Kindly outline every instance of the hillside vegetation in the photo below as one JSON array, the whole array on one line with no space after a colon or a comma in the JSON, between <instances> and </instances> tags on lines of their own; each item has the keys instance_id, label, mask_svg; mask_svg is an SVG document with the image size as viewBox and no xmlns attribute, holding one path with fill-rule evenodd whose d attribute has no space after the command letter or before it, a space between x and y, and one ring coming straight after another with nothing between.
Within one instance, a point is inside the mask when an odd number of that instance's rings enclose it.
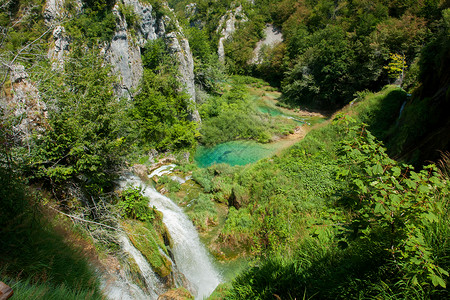
<instances>
[{"instance_id":1,"label":"hillside vegetation","mask_svg":"<svg viewBox=\"0 0 450 300\"><path fill-rule=\"evenodd\" d=\"M229 167L218 164L193 176L215 200L227 194L229 209L228 217L214 243L219 252L233 252L244 253L257 258L252 267L236 278L227 297L233 299L269 299L275 294L284 299L317 297L321 299L354 298L406 298L411 299L444 298L448 296L445 283L448 278L449 233L448 228L448 178L431 165L415 171L412 166L395 162L387 155L383 146L370 131L381 132L387 122L395 122L398 107L407 95L400 88L388 87L378 94L369 94L322 127L314 129L303 140L280 155L243 168ZM383 115L383 121L374 117L374 110Z\"/></svg>"}]
</instances>

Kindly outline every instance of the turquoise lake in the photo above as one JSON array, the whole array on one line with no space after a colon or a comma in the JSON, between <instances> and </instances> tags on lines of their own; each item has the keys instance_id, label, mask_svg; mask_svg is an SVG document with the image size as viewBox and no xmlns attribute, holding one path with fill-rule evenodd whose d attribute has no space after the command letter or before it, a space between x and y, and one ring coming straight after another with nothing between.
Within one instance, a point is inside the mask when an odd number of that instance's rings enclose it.
<instances>
[{"instance_id":1,"label":"turquoise lake","mask_svg":"<svg viewBox=\"0 0 450 300\"><path fill-rule=\"evenodd\" d=\"M276 144L262 144L252 141L233 141L214 146L209 148L203 146L199 147L194 158L197 164L201 167L207 167L214 164L225 163L231 165L244 165L255 162L263 158L268 157L274 154L280 146Z\"/></svg>"}]
</instances>

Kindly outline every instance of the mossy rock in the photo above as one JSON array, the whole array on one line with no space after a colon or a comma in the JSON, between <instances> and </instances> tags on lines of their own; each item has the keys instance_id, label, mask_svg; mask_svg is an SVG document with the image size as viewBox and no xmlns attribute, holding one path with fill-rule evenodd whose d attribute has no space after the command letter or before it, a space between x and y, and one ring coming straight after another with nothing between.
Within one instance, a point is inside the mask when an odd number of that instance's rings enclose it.
<instances>
[{"instance_id":1,"label":"mossy rock","mask_svg":"<svg viewBox=\"0 0 450 300\"><path fill-rule=\"evenodd\" d=\"M190 293L189 291L182 287L174 289L172 289L167 292L163 294L158 297L158 300L177 300L194 299L194 298Z\"/></svg>"},{"instance_id":2,"label":"mossy rock","mask_svg":"<svg viewBox=\"0 0 450 300\"><path fill-rule=\"evenodd\" d=\"M133 282L137 284L142 290L147 291L147 287L145 283L145 280L136 262L132 256L128 256L127 259L127 263L129 268L129 272L131 276Z\"/></svg>"},{"instance_id":3,"label":"mossy rock","mask_svg":"<svg viewBox=\"0 0 450 300\"><path fill-rule=\"evenodd\" d=\"M160 253L159 249L162 249L168 255L168 251L165 245L163 235L154 228L153 224L148 222L144 223L136 220L125 220L122 225L126 232L132 243L144 256L157 274L164 278L170 275L172 270L172 263L167 257Z\"/></svg>"}]
</instances>

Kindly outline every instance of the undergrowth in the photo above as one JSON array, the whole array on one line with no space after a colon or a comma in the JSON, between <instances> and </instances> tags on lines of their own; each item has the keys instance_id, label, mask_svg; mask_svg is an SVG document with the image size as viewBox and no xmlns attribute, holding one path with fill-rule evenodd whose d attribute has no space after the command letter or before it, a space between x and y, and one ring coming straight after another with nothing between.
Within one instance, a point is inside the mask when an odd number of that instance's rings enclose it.
<instances>
[{"instance_id":1,"label":"undergrowth","mask_svg":"<svg viewBox=\"0 0 450 300\"><path fill-rule=\"evenodd\" d=\"M312 131L301 141L281 154L244 167L237 167L231 172L224 172L224 167L217 165L195 171L193 177L203 188L206 193L226 195L230 207L226 222L215 243L222 251L250 249L247 253L255 259L253 266L237 277L227 295L227 299L270 299L274 297L284 299L312 298L323 299L404 299L445 298L449 295L445 288L448 277L449 247L448 220L445 216L448 209L447 182L431 167L416 172L412 166L399 164L388 157L382 144L375 136L382 138L397 120L400 107L407 95L399 88L389 87L378 94L365 93L361 100L345 110L352 117L340 114L335 117L335 121L324 124Z\"/></svg>"}]
</instances>

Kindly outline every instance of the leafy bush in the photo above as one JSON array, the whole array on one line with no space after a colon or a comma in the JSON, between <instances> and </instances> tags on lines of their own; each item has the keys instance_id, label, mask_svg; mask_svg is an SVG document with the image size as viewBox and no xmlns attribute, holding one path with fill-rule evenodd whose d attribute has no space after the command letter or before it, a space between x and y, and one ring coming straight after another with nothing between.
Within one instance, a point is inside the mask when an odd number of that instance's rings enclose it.
<instances>
[{"instance_id":1,"label":"leafy bush","mask_svg":"<svg viewBox=\"0 0 450 300\"><path fill-rule=\"evenodd\" d=\"M118 2L119 7L119 11L124 17L127 23L129 29L131 29L134 27L138 26L140 22L141 21L139 17L135 12L133 6L129 5L126 5L121 2Z\"/></svg>"},{"instance_id":2,"label":"leafy bush","mask_svg":"<svg viewBox=\"0 0 450 300\"><path fill-rule=\"evenodd\" d=\"M2 208L0 212L0 224L2 239L0 246L0 275L3 281L14 277L13 288L18 284L17 297L31 295L38 298L37 290L49 297L56 295L67 295L73 297L77 295L89 295L94 299L101 299L97 278L82 249L67 237L74 233L60 227L56 228L50 221L50 213L41 207L42 198L40 194L31 192L18 178L13 171L11 161L3 161L6 153L2 151L5 144L1 142L0 149L0 204ZM37 285L36 289L29 286L30 282Z\"/></svg>"},{"instance_id":3,"label":"leafy bush","mask_svg":"<svg viewBox=\"0 0 450 300\"><path fill-rule=\"evenodd\" d=\"M99 41L104 42L110 41L114 33L116 26L116 22L115 17L109 9L97 9L87 8L81 15L71 19L66 28L69 35L73 38L80 41L87 42L91 46L97 45Z\"/></svg>"},{"instance_id":4,"label":"leafy bush","mask_svg":"<svg viewBox=\"0 0 450 300\"><path fill-rule=\"evenodd\" d=\"M200 132L202 135L201 142L208 146L212 146L216 144L234 140L250 139L257 140L261 142L268 142L271 135L266 131L269 131L270 124L264 117L259 114L253 106L245 86L241 84L234 84L230 90L220 97L213 97L201 106L200 112L204 121Z\"/></svg>"},{"instance_id":5,"label":"leafy bush","mask_svg":"<svg viewBox=\"0 0 450 300\"><path fill-rule=\"evenodd\" d=\"M111 67L103 64L97 50L89 50L80 45L74 45L70 56L59 76L44 76L39 87L47 92L42 95L49 108L48 127L45 134L35 134L34 139L34 144L26 158L27 162L25 169L30 178L41 180L45 180L48 184L57 189L70 182L81 186L85 194L97 196L107 189L111 188L112 182L121 163L121 158L125 151L124 137L126 132L122 114L119 110L121 104L114 95L113 91L114 77L110 76Z\"/></svg>"},{"instance_id":6,"label":"leafy bush","mask_svg":"<svg viewBox=\"0 0 450 300\"><path fill-rule=\"evenodd\" d=\"M266 209L262 203L275 195L270 191L269 174L277 172L280 177L280 167L290 166L289 174L295 174L296 170L292 168L293 156L285 156L274 160L271 167L261 162L240 176L241 180L252 181L251 191L258 191L258 200L237 211L231 208L223 234L238 236L251 227L244 220L250 220L256 231L249 230L257 237L254 248L261 247L267 258L236 277L227 299L266 299L275 296L285 299L316 297L326 299L368 298L406 298L410 299L445 298L448 293L445 280L448 276L448 257L449 241L446 223L448 184L440 178L432 166L415 173L411 166L400 166L386 155L385 151L367 129L348 117L339 117L335 124L322 129L322 136L326 128L335 128L329 131L342 136L333 147L335 154L321 159L336 161L335 172L336 189L325 195L329 202L327 206L316 207L321 216L307 214L310 237L303 238L303 242L298 245L288 241L290 251L276 251L276 247L266 247L272 244L271 239L278 245L283 241L283 226L293 226L292 212L283 216L288 207L282 197L277 198L276 206L285 205L276 213L276 218L266 222L255 216L270 216L270 208L276 208L273 204ZM298 146L286 153L306 161L306 166L319 157L311 154L325 153L320 150L307 151ZM290 194L282 187L286 185L277 184L277 194ZM296 177L294 182L302 182L304 176ZM264 181L263 189L254 189ZM342 178L344 184L340 186L337 177ZM288 201L295 202L294 198L287 196ZM306 218L301 213L295 217ZM260 208L254 210L256 204ZM299 144L305 144L306 139Z\"/></svg>"},{"instance_id":7,"label":"leafy bush","mask_svg":"<svg viewBox=\"0 0 450 300\"><path fill-rule=\"evenodd\" d=\"M158 180L158 184L163 184L168 191L168 192L172 193L180 191L181 185L179 182L173 180L169 177L170 176L164 175Z\"/></svg>"},{"instance_id":8,"label":"leafy bush","mask_svg":"<svg viewBox=\"0 0 450 300\"><path fill-rule=\"evenodd\" d=\"M213 173L208 169L198 169L194 171L193 172L192 177L196 182L202 186L205 192L211 192L213 188L212 181L214 177Z\"/></svg>"},{"instance_id":9,"label":"leafy bush","mask_svg":"<svg viewBox=\"0 0 450 300\"><path fill-rule=\"evenodd\" d=\"M194 224L198 228L202 230L206 229L208 225L216 224L218 221L218 215L214 203L209 195L201 193L198 197L190 202L190 209L191 209L188 213Z\"/></svg>"},{"instance_id":10,"label":"leafy bush","mask_svg":"<svg viewBox=\"0 0 450 300\"><path fill-rule=\"evenodd\" d=\"M431 281L434 286L440 285L445 288L445 282L443 278L449 276L448 272L435 264L431 251L425 241L423 229L429 223L438 221L435 208L436 195L447 195L447 186L440 178L434 166L427 166L419 172L414 172L414 168L408 165L398 166L394 160L390 159L371 133L362 126L353 125L350 118L343 118L341 122L349 122L349 138L342 142L341 157L343 168L337 175L351 180L351 192L344 198L345 202L354 212L353 223L355 232L361 231L364 238L373 239L372 234L381 235L389 242L388 248L394 262L402 265L407 280L411 280L413 284L424 284Z\"/></svg>"},{"instance_id":11,"label":"leafy bush","mask_svg":"<svg viewBox=\"0 0 450 300\"><path fill-rule=\"evenodd\" d=\"M152 221L155 217L155 213L149 206L149 202L148 198L144 197L141 192L139 188L134 188L130 187L122 191L121 196L121 201L117 204L121 212L122 216L142 221Z\"/></svg>"}]
</instances>

